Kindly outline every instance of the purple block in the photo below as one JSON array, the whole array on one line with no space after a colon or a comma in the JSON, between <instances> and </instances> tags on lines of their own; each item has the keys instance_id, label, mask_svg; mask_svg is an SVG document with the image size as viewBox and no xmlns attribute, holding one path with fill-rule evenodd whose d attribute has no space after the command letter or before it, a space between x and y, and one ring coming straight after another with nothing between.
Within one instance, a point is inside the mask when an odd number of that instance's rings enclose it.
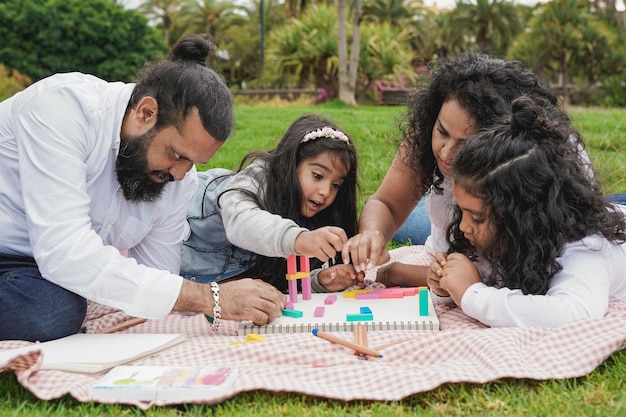
<instances>
[{"instance_id":1,"label":"purple block","mask_svg":"<svg viewBox=\"0 0 626 417\"><path fill-rule=\"evenodd\" d=\"M319 307L316 307L314 313L314 317L323 317L325 313L325 307L321 306L317 306Z\"/></svg>"},{"instance_id":2,"label":"purple block","mask_svg":"<svg viewBox=\"0 0 626 417\"><path fill-rule=\"evenodd\" d=\"M370 299L379 299L380 297L380 293L373 292L370 292L366 293L358 293L356 294L356 298L357 300Z\"/></svg>"}]
</instances>

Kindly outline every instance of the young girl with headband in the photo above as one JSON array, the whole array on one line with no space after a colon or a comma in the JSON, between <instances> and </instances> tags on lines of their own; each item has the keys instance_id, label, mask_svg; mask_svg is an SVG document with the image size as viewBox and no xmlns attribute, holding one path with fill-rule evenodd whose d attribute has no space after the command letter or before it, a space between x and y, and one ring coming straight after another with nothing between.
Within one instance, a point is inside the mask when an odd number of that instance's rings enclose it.
<instances>
[{"instance_id":1,"label":"young girl with headband","mask_svg":"<svg viewBox=\"0 0 626 417\"><path fill-rule=\"evenodd\" d=\"M322 270L322 263L331 264L347 239L356 233L357 156L355 147L346 134L325 118L315 115L303 115L292 123L275 149L268 152L254 151L245 156L237 172L217 168L199 174L199 187L188 211L190 235L183 241L181 275L202 282L220 281L241 277L261 278L283 292L287 291L286 258L294 253L316 259L311 259L312 288L314 292L339 291L362 281L362 273L358 277L352 265L338 264Z\"/></svg>"},{"instance_id":2,"label":"young girl with headband","mask_svg":"<svg viewBox=\"0 0 626 417\"><path fill-rule=\"evenodd\" d=\"M439 251L427 274L428 284L435 293L447 295L470 316L490 326L530 326L557 327L575 320L604 317L610 301L626 301L626 207L608 202L602 195L601 188L571 145L570 131L547 117L542 108L529 98L523 97L513 101L512 114L507 121L482 131L465 140L455 158L453 172L453 191L457 206L447 236L450 246L449 255Z\"/></svg>"}]
</instances>

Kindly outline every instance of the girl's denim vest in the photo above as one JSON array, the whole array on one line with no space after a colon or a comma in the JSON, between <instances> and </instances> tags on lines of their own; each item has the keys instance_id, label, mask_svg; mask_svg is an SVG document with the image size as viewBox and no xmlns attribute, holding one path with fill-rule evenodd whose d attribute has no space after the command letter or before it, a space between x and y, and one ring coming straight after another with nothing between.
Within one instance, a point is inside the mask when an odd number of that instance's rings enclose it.
<instances>
[{"instance_id":1,"label":"girl's denim vest","mask_svg":"<svg viewBox=\"0 0 626 417\"><path fill-rule=\"evenodd\" d=\"M231 171L221 168L217 168L198 173L198 188L190 203L187 215L187 220L191 230L190 237L183 242L181 253L181 276L204 283L208 282L225 280L248 270L256 263L256 254L232 245L227 239L221 215L217 205L217 198L229 181Z\"/></svg>"}]
</instances>

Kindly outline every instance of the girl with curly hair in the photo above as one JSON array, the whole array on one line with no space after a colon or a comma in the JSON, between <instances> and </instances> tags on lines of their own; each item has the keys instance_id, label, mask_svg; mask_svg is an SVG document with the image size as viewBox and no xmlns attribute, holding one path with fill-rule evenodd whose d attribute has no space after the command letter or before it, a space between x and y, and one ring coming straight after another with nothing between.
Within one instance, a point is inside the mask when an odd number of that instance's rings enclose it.
<instances>
[{"instance_id":1,"label":"girl with curly hair","mask_svg":"<svg viewBox=\"0 0 626 417\"><path fill-rule=\"evenodd\" d=\"M452 171L454 196L457 204L452 222L448 229L449 254L438 252L428 272L428 284L436 294L447 296L470 316L490 326L530 326L557 327L576 320L603 317L607 311L609 302L626 300L626 207L608 202L603 196L598 182L588 175L587 168L571 145L570 130L552 120L531 98L523 97L513 101L511 116L490 128L481 131L464 141L457 153Z\"/></svg>"}]
</instances>

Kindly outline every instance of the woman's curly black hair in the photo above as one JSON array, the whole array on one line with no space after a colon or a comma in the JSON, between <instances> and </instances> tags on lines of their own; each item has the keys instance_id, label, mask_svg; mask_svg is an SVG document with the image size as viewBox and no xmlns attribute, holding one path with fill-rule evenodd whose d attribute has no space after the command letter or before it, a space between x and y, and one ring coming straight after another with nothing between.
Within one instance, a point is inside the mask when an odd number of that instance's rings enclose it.
<instances>
[{"instance_id":1,"label":"woman's curly black hair","mask_svg":"<svg viewBox=\"0 0 626 417\"><path fill-rule=\"evenodd\" d=\"M503 115L510 114L512 101L521 96L530 96L541 106L549 110L552 119L569 128L571 137L582 146L580 135L572 125L568 115L558 107L558 101L556 95L546 82L519 62L499 59L484 54L468 52L454 57L445 57L438 60L430 78L409 94L407 109L400 121L402 136L400 145L408 148L406 164L414 171L420 182L416 184L415 194L418 198L434 185L435 192L440 192L438 187L444 179L438 168L432 149L432 131L442 105L451 98L457 100L462 107L475 118L480 128L490 126Z\"/></svg>"},{"instance_id":2,"label":"woman's curly black hair","mask_svg":"<svg viewBox=\"0 0 626 417\"><path fill-rule=\"evenodd\" d=\"M480 255L491 264L491 276L481 278L486 284L522 290L524 294L545 294L549 287L549 280L562 269L557 259L563 252L565 245L593 234L600 234L611 242L622 242L626 240L624 214L604 198L597 180L589 175L587 165L582 162L576 149L572 147L569 128L554 121L531 97L522 97L513 101L512 114L490 128L483 129L463 142L456 157L453 170L454 183L471 195L482 200L487 208L487 221L496 229L491 241ZM448 230L448 239L451 245L450 252L461 252L472 258L478 255L460 230L461 213L457 206L453 221Z\"/></svg>"}]
</instances>

